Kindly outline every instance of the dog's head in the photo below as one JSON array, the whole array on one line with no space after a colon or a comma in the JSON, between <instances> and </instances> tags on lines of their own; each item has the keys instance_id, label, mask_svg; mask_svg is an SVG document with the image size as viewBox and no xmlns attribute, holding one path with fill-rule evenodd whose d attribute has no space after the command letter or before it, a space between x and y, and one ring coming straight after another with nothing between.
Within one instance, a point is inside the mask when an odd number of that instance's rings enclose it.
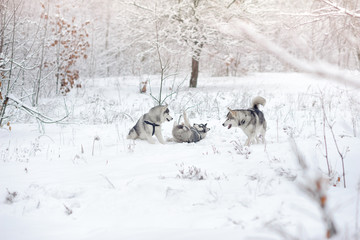
<instances>
[{"instance_id":1,"label":"dog's head","mask_svg":"<svg viewBox=\"0 0 360 240\"><path fill-rule=\"evenodd\" d=\"M167 103L166 105L162 106L162 112L163 110L162 114L165 120L166 119L168 121L174 120L173 119L173 118L170 114L170 112L168 108L168 107Z\"/></svg>"},{"instance_id":2,"label":"dog's head","mask_svg":"<svg viewBox=\"0 0 360 240\"><path fill-rule=\"evenodd\" d=\"M168 108L168 105L158 105L160 106L156 106L151 109L150 109L149 113L148 113L151 119L156 123L160 124L166 121L170 121L173 119L170 114L170 112Z\"/></svg>"},{"instance_id":3,"label":"dog's head","mask_svg":"<svg viewBox=\"0 0 360 240\"><path fill-rule=\"evenodd\" d=\"M229 129L233 126L237 126L237 122L236 118L237 114L236 111L232 110L229 107L228 109L229 111L226 117L226 119L224 123L222 124L223 126L228 128Z\"/></svg>"},{"instance_id":4,"label":"dog's head","mask_svg":"<svg viewBox=\"0 0 360 240\"><path fill-rule=\"evenodd\" d=\"M194 123L193 126L198 132L202 133L206 133L211 129L207 127L207 123L205 124L198 124Z\"/></svg>"},{"instance_id":5,"label":"dog's head","mask_svg":"<svg viewBox=\"0 0 360 240\"><path fill-rule=\"evenodd\" d=\"M241 111L237 110L231 110L229 107L228 109L229 111L226 117L228 117L227 118L223 124L222 123L223 126L228 128L229 129L232 127L240 127L246 123L246 114Z\"/></svg>"},{"instance_id":6,"label":"dog's head","mask_svg":"<svg viewBox=\"0 0 360 240\"><path fill-rule=\"evenodd\" d=\"M204 138L209 130L211 129L207 127L207 123L205 124L198 124L194 123L193 126L200 134L202 139L203 138Z\"/></svg>"}]
</instances>

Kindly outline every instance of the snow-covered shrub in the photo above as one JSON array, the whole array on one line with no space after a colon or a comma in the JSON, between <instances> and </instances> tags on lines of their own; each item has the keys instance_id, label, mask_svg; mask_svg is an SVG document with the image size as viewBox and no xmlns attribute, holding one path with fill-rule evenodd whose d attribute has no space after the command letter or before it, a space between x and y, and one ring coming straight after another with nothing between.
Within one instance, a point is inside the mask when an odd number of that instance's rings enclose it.
<instances>
[{"instance_id":1,"label":"snow-covered shrub","mask_svg":"<svg viewBox=\"0 0 360 240\"><path fill-rule=\"evenodd\" d=\"M183 179L196 180L205 180L209 177L208 176L206 172L207 171L203 171L199 168L195 166L188 166L186 169L183 162L182 164L176 165L180 168L178 169L179 173L177 176L177 178Z\"/></svg>"},{"instance_id":2,"label":"snow-covered shrub","mask_svg":"<svg viewBox=\"0 0 360 240\"><path fill-rule=\"evenodd\" d=\"M248 160L251 153L251 149L249 147L245 146L241 143L240 139L236 140L231 141L231 143L232 143L237 154L245 156L246 160L247 158Z\"/></svg>"},{"instance_id":3,"label":"snow-covered shrub","mask_svg":"<svg viewBox=\"0 0 360 240\"><path fill-rule=\"evenodd\" d=\"M15 198L19 195L18 194L16 191L12 192L11 193L8 189L7 192L8 192L6 198L5 197L5 202L6 204L10 204L14 203Z\"/></svg>"}]
</instances>

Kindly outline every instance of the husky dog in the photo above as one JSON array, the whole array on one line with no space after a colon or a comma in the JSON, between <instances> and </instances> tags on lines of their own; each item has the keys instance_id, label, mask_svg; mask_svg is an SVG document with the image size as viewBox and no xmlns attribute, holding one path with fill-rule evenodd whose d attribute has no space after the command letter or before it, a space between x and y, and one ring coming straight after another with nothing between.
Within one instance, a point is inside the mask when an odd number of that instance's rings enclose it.
<instances>
[{"instance_id":1,"label":"husky dog","mask_svg":"<svg viewBox=\"0 0 360 240\"><path fill-rule=\"evenodd\" d=\"M245 143L248 147L250 144L255 142L259 143L259 134L262 138L264 144L265 142L265 134L267 126L266 119L265 121L264 115L259 109L259 104L265 106L266 100L262 97L258 96L253 99L251 107L248 109L232 110L228 108L229 110L226 121L223 124L224 127L228 127L229 130L232 126L241 128L247 136L248 138Z\"/></svg>"},{"instance_id":2,"label":"husky dog","mask_svg":"<svg viewBox=\"0 0 360 240\"><path fill-rule=\"evenodd\" d=\"M185 142L189 143L193 142L197 142L201 140L206 137L207 132L211 129L207 128L207 124L193 124L193 126L192 127L188 119L185 110L183 113L184 121L184 123L178 125L175 121L173 127L172 134L176 142Z\"/></svg>"},{"instance_id":3,"label":"husky dog","mask_svg":"<svg viewBox=\"0 0 360 240\"><path fill-rule=\"evenodd\" d=\"M169 113L168 105L159 105L161 106L156 106L150 109L148 113L144 114L137 122L136 124L129 132L127 139L141 139L146 140L150 143L154 145L155 141L152 137L154 133L160 143L165 144L162 134L161 129L161 124L166 121L170 121L173 119Z\"/></svg>"}]
</instances>

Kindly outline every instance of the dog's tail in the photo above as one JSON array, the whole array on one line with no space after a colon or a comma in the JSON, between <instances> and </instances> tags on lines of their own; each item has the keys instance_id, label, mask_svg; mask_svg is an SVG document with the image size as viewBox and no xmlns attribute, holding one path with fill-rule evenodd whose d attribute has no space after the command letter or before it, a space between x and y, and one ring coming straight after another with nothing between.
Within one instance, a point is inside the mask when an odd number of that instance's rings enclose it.
<instances>
[{"instance_id":1,"label":"dog's tail","mask_svg":"<svg viewBox=\"0 0 360 240\"><path fill-rule=\"evenodd\" d=\"M138 135L135 129L133 127L129 132L128 136L127 134L127 139L135 139L139 136Z\"/></svg>"},{"instance_id":2,"label":"dog's tail","mask_svg":"<svg viewBox=\"0 0 360 240\"><path fill-rule=\"evenodd\" d=\"M251 107L255 109L259 109L258 105L261 104L259 105L265 106L266 102L266 101L263 97L259 96L255 97L252 101L252 103Z\"/></svg>"}]
</instances>

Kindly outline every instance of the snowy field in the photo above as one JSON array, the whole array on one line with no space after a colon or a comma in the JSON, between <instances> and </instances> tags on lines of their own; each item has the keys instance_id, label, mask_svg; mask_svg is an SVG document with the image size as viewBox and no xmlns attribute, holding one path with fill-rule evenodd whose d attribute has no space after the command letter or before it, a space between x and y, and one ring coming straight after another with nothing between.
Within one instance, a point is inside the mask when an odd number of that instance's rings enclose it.
<instances>
[{"instance_id":1,"label":"snowy field","mask_svg":"<svg viewBox=\"0 0 360 240\"><path fill-rule=\"evenodd\" d=\"M127 239L227 239L325 239L326 227L318 201L305 192L303 187L316 188L314 181L321 175L326 179L326 210L334 221L337 233L333 239L360 239L359 189L360 185L360 105L359 90L321 80L305 74L266 73L236 78L200 77L198 89L188 89L181 78L166 80L164 95L174 93L166 99L172 116L177 120L185 108L192 123L207 123L211 129L206 138L195 144L168 142L165 146L157 142L153 145L143 140L126 140L127 133L141 115L147 112L155 104L148 91L145 95L139 93L139 82L150 79L152 94L157 98L159 89L158 77L152 76L86 80L84 88L70 93L66 98L44 99L38 109L55 119L71 112L66 124L44 125L44 134L40 133L38 122L20 112L14 112L17 117L11 122L11 132L5 127L0 130L0 240L41 239ZM247 108L252 98L258 95L263 96L268 102L262 109L268 122L267 145L259 144L247 148L243 147L247 136L239 129L222 127L228 108ZM331 174L328 178L328 167L326 163L323 116L324 110L333 127L336 143L333 139L329 126L325 124L325 133ZM299 151L305 158L309 167L306 171L301 167L290 143L294 138ZM164 139L170 139L173 122L163 124ZM342 163L335 142L344 156L345 180L343 176Z\"/></svg>"}]
</instances>

